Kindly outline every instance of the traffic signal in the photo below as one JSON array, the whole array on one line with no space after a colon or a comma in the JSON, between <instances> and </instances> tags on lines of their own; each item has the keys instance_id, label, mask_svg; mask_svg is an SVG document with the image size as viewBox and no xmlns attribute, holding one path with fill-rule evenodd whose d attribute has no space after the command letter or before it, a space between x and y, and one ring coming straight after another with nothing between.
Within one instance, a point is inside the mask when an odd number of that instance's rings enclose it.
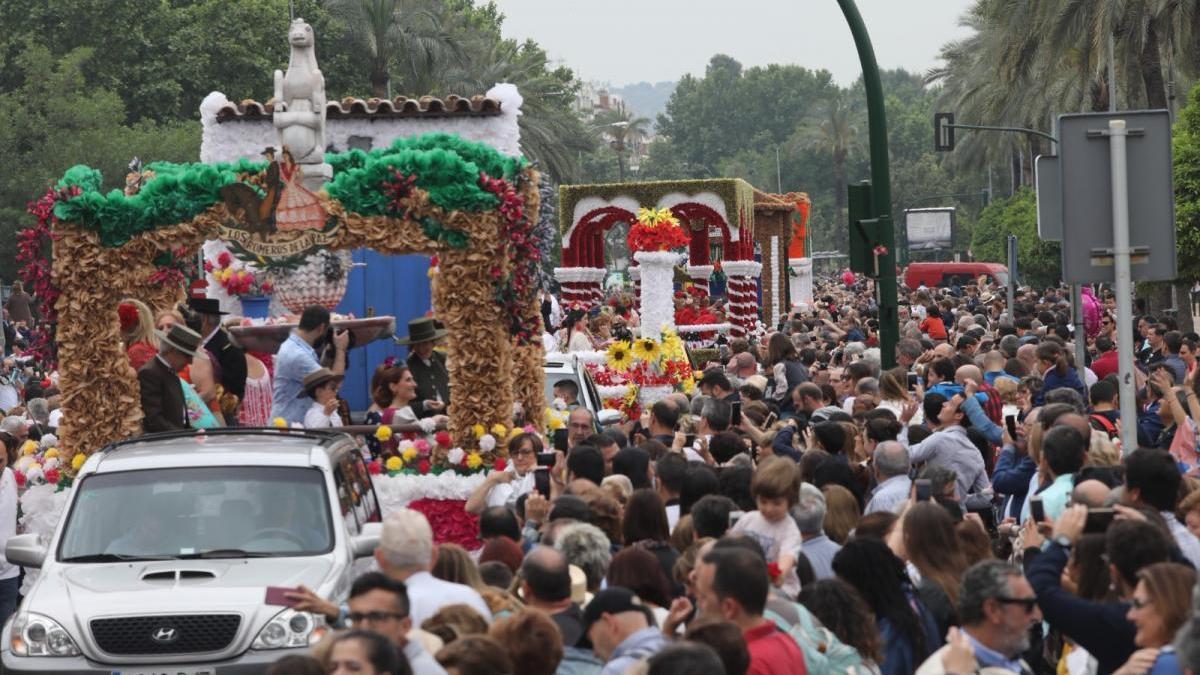
<instances>
[{"instance_id":1,"label":"traffic signal","mask_svg":"<svg viewBox=\"0 0 1200 675\"><path fill-rule=\"evenodd\" d=\"M955 116L951 111L947 113L935 113L933 120L934 130L934 141L935 151L950 151L954 150L955 144L955 130L953 126L947 126L954 124Z\"/></svg>"},{"instance_id":2,"label":"traffic signal","mask_svg":"<svg viewBox=\"0 0 1200 675\"><path fill-rule=\"evenodd\" d=\"M872 213L872 189L869 181L864 181L858 184L848 186L848 235L850 266L852 272L874 275L874 248L878 240L877 231L877 222Z\"/></svg>"}]
</instances>

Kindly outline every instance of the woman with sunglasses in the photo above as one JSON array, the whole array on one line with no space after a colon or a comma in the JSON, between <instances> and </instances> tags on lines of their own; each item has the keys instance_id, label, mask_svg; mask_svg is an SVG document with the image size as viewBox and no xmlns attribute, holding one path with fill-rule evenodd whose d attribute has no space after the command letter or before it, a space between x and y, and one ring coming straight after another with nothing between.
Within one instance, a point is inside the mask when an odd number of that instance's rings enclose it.
<instances>
[{"instance_id":1,"label":"woman with sunglasses","mask_svg":"<svg viewBox=\"0 0 1200 675\"><path fill-rule=\"evenodd\" d=\"M514 510L518 499L534 489L538 454L542 452L542 443L536 434L522 433L513 437L508 445L509 465L502 471L492 471L481 484L477 486L467 501L464 509L469 513L478 515L488 507L497 506L505 506Z\"/></svg>"},{"instance_id":2,"label":"woman with sunglasses","mask_svg":"<svg viewBox=\"0 0 1200 675\"><path fill-rule=\"evenodd\" d=\"M1165 562L1150 565L1137 572L1138 583L1131 598L1127 618L1136 628L1134 642L1138 649L1114 675L1140 675L1144 673L1181 673L1174 651L1168 648L1178 630L1190 617L1192 592L1197 576L1193 569L1182 564Z\"/></svg>"}]
</instances>

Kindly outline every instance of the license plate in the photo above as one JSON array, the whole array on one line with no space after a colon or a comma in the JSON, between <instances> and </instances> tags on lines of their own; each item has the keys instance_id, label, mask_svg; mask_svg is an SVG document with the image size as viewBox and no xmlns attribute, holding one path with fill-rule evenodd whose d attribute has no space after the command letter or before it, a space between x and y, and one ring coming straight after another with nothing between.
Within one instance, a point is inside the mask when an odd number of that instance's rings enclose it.
<instances>
[{"instance_id":1,"label":"license plate","mask_svg":"<svg viewBox=\"0 0 1200 675\"><path fill-rule=\"evenodd\" d=\"M216 670L209 668L204 668L192 667L192 665L187 665L181 668L169 667L147 668L127 668L123 670L113 670L113 675L214 675Z\"/></svg>"},{"instance_id":2,"label":"license plate","mask_svg":"<svg viewBox=\"0 0 1200 675\"><path fill-rule=\"evenodd\" d=\"M140 668L116 670L112 670L112 675L214 675L215 671L213 668L203 667L186 667L170 667Z\"/></svg>"}]
</instances>

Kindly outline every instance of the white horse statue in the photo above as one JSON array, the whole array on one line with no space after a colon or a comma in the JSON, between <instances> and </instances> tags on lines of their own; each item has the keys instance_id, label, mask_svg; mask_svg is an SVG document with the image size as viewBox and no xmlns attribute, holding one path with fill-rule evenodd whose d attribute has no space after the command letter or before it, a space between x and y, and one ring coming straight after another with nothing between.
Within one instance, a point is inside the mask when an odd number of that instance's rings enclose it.
<instances>
[{"instance_id":1,"label":"white horse statue","mask_svg":"<svg viewBox=\"0 0 1200 675\"><path fill-rule=\"evenodd\" d=\"M316 190L331 174L331 167L324 164L326 107L325 83L315 58L315 37L312 27L300 18L292 21L288 35L291 50L287 72L274 71L274 86L275 110L272 118L282 146L286 146L304 174L306 187Z\"/></svg>"}]
</instances>

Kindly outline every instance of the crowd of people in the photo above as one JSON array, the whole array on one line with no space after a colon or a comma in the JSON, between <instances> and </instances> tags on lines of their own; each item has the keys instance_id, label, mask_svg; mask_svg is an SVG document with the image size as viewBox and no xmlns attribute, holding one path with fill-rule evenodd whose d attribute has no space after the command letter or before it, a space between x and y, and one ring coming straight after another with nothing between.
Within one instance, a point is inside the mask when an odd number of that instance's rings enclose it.
<instances>
[{"instance_id":1,"label":"crowd of people","mask_svg":"<svg viewBox=\"0 0 1200 675\"><path fill-rule=\"evenodd\" d=\"M307 667L348 673L347 659L380 672L411 672L498 673L1070 673L1200 673L1200 627L1193 598L1200 548L1200 471L1197 466L1196 334L1180 332L1171 314L1135 316L1137 371L1138 448L1121 447L1112 294L1089 294L1086 327L1076 335L1064 289L1021 289L1010 312L998 290L981 279L942 288L906 289L895 368L881 368L877 310L869 288L830 281L820 285L819 302L758 339L719 340L720 363L703 370L695 395L672 394L622 424L601 428L567 381L554 391L571 411L561 440L523 433L510 439L508 469L489 474L465 504L479 519L479 550L434 544L425 518L407 509L387 515L378 572L360 579L345 606L306 592L297 600L348 632L317 649ZM633 307L617 301L581 316L569 307L553 344L586 352L638 321ZM380 412L408 404L415 419L424 419L410 374L389 380L375 400ZM1087 363L1075 363L1075 340L1086 345ZM553 466L539 466L538 458L552 452Z\"/></svg>"},{"instance_id":2,"label":"crowd of people","mask_svg":"<svg viewBox=\"0 0 1200 675\"><path fill-rule=\"evenodd\" d=\"M1171 313L1117 317L1110 292L1089 293L1083 330L1073 328L1065 290L1019 288L1013 308L986 279L903 291L895 368L881 368L877 307L867 284L820 281L817 302L757 337L715 340L721 359L703 370L695 394L673 393L633 418L604 428L567 381L554 391L570 414L559 438L524 432L507 441L508 468L489 473L464 506L478 517L480 547L474 551L436 542L421 513L402 508L386 515L375 571L359 577L345 600L298 590L292 600L337 629L307 657L289 657L274 666L279 673L794 673L1200 673L1200 627L1193 595L1200 556L1200 466L1195 333L1181 332ZM351 422L339 392L350 342L320 307L304 311L297 328L273 357L248 355L225 337L218 309L201 300L158 316L132 299L121 317L132 367L138 368L147 431L217 424L265 425L278 416L291 424L325 427ZM380 363L371 384L368 424L416 423L427 434L444 425L451 395L437 322L421 318L408 326L408 363ZM16 399L0 426L10 459L20 442L53 431L54 381L11 359L5 361ZM633 304L619 301L584 312L569 307L549 344L585 352L638 322ZM1136 354L1137 447L1122 447L1116 357L1119 348ZM1134 323L1135 344L1116 344L1117 320ZM365 438L373 455L395 450L387 443ZM0 569L0 610L5 608L5 569ZM1076 341L1085 345L1086 363L1076 363ZM20 358L21 334L5 350ZM0 480L0 520L9 498Z\"/></svg>"}]
</instances>

